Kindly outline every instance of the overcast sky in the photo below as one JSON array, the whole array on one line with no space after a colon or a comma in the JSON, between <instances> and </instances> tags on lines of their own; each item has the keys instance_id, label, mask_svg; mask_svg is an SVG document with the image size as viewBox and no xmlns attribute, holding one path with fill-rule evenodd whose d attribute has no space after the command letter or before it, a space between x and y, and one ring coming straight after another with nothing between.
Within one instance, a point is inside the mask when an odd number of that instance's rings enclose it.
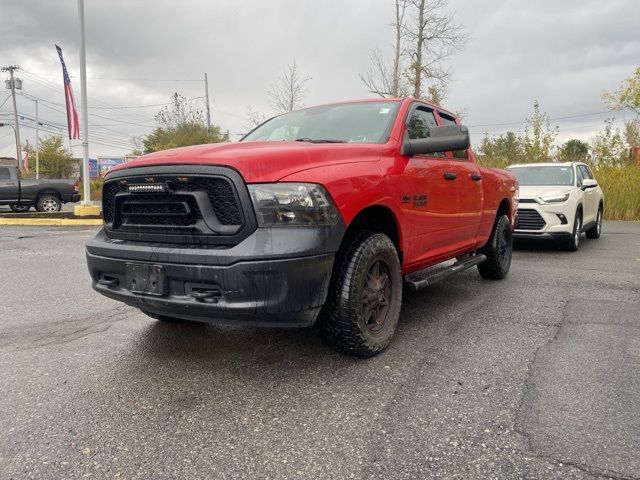
<instances>
[{"instance_id":1,"label":"overcast sky","mask_svg":"<svg viewBox=\"0 0 640 480\"><path fill-rule=\"evenodd\" d=\"M302 71L311 77L305 104L371 97L357 75L367 68L369 51L376 46L390 52L393 30L388 26L393 15L393 0L183 0L86 0L87 58L91 156L126 154L130 137L150 132L159 107L119 108L164 103L175 90L190 98L204 95L203 73L208 72L213 122L233 134L244 132L247 107L271 114L266 92L294 57ZM476 142L485 131L492 134L522 129L525 118L530 115L534 98L554 120L561 130L560 141L573 136L588 139L609 116L600 98L601 91L614 88L640 64L640 0L450 0L450 7L471 38L464 50L451 59L448 65L454 76L445 106L454 111L464 110ZM64 125L62 78L54 43L62 46L77 100L80 104L79 55L79 31L76 0L0 0L0 66L15 64L23 67L24 92L41 98L40 119L50 125ZM20 96L17 109L28 118L21 122L21 139L35 140L33 127L34 103ZM0 126L0 155L15 156L13 130ZM0 109L0 122L12 120L10 99ZM72 141L74 156L81 156L79 141ZM0 105L9 91L0 92ZM614 115L622 122L624 113Z\"/></svg>"}]
</instances>

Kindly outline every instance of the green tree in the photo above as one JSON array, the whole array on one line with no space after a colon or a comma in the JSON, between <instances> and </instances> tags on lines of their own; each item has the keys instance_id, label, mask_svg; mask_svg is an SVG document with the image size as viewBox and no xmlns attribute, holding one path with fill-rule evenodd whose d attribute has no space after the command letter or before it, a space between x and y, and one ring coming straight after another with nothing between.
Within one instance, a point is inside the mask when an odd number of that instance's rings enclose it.
<instances>
[{"instance_id":1,"label":"green tree","mask_svg":"<svg viewBox=\"0 0 640 480\"><path fill-rule=\"evenodd\" d=\"M603 92L602 96L605 103L611 110L632 110L636 115L640 115L640 65L631 76L623 80L618 89L613 92Z\"/></svg>"},{"instance_id":2,"label":"green tree","mask_svg":"<svg viewBox=\"0 0 640 480\"><path fill-rule=\"evenodd\" d=\"M586 162L589 158L589 152L590 148L589 144L578 139L571 139L564 143L559 149L558 154L558 158L562 161L570 162L575 161Z\"/></svg>"},{"instance_id":3,"label":"green tree","mask_svg":"<svg viewBox=\"0 0 640 480\"><path fill-rule=\"evenodd\" d=\"M593 140L591 145L592 151L593 163L597 165L606 166L620 166L629 163L629 158L628 151L619 129L613 127L613 119L606 119L604 130L596 135Z\"/></svg>"},{"instance_id":4,"label":"green tree","mask_svg":"<svg viewBox=\"0 0 640 480\"><path fill-rule=\"evenodd\" d=\"M45 178L70 178L73 173L73 158L71 152L65 148L63 138L59 136L49 136L39 140L39 175ZM36 159L35 150L32 144L23 146L23 151L28 151L29 161L29 176L35 175L35 167Z\"/></svg>"},{"instance_id":5,"label":"green tree","mask_svg":"<svg viewBox=\"0 0 640 480\"><path fill-rule=\"evenodd\" d=\"M206 127L203 120L203 112L182 95L175 93L171 98L171 104L165 107L156 115L155 119L158 126L147 136L143 140L144 153L148 153L173 148L192 145L223 142L228 140L227 136L222 134L218 126Z\"/></svg>"},{"instance_id":6,"label":"green tree","mask_svg":"<svg viewBox=\"0 0 640 480\"><path fill-rule=\"evenodd\" d=\"M558 127L551 128L549 118L547 114L540 110L539 102L536 100L533 105L534 109L532 116L527 119L527 125L522 139L523 153L526 162L543 162L548 161L551 157L553 146L558 133Z\"/></svg>"},{"instance_id":7,"label":"green tree","mask_svg":"<svg viewBox=\"0 0 640 480\"><path fill-rule=\"evenodd\" d=\"M629 120L625 122L623 133L625 142L628 148L636 147L640 147L640 118L634 118L636 119Z\"/></svg>"},{"instance_id":8,"label":"green tree","mask_svg":"<svg viewBox=\"0 0 640 480\"><path fill-rule=\"evenodd\" d=\"M523 154L522 137L513 132L507 132L506 134L497 136L490 137L486 133L481 142L479 148L479 160L483 165L503 168L514 163L518 163L523 161Z\"/></svg>"}]
</instances>

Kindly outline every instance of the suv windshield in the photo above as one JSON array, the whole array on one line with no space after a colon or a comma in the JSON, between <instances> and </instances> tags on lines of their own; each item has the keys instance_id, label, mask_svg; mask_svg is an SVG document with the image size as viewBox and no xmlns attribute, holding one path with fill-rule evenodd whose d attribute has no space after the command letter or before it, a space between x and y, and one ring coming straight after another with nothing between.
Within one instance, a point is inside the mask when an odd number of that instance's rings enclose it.
<instances>
[{"instance_id":1,"label":"suv windshield","mask_svg":"<svg viewBox=\"0 0 640 480\"><path fill-rule=\"evenodd\" d=\"M338 104L310 108L281 115L266 122L245 136L241 141L285 141L330 142L385 143L400 103L387 101L375 102Z\"/></svg>"},{"instance_id":2,"label":"suv windshield","mask_svg":"<svg viewBox=\"0 0 640 480\"><path fill-rule=\"evenodd\" d=\"M555 185L568 186L573 185L573 169L569 166L529 166L525 167L511 167L507 169L517 177L518 181L521 186L532 185Z\"/></svg>"}]
</instances>

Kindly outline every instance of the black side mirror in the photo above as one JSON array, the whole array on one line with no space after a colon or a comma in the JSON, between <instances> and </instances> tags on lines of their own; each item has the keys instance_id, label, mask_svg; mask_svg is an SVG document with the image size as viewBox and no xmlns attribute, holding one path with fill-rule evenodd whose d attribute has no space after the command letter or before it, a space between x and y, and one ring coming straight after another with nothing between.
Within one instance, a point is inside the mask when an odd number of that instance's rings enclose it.
<instances>
[{"instance_id":1,"label":"black side mirror","mask_svg":"<svg viewBox=\"0 0 640 480\"><path fill-rule=\"evenodd\" d=\"M470 138L468 128L462 125L447 125L441 126L431 127L429 133L430 136L426 138L405 140L402 149L402 154L406 156L410 156L418 154L426 154L446 151L465 150L470 147Z\"/></svg>"}]
</instances>

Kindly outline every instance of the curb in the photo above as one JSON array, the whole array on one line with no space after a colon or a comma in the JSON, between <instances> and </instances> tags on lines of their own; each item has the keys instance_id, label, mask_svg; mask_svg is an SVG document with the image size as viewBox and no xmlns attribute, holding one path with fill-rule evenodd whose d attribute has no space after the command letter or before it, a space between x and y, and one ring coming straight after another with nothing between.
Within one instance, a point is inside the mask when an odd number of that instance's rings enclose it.
<instances>
[{"instance_id":1,"label":"curb","mask_svg":"<svg viewBox=\"0 0 640 480\"><path fill-rule=\"evenodd\" d=\"M102 226L103 220L99 218L50 218L14 218L0 217L0 225L10 225L17 226L21 225L26 226Z\"/></svg>"}]
</instances>

